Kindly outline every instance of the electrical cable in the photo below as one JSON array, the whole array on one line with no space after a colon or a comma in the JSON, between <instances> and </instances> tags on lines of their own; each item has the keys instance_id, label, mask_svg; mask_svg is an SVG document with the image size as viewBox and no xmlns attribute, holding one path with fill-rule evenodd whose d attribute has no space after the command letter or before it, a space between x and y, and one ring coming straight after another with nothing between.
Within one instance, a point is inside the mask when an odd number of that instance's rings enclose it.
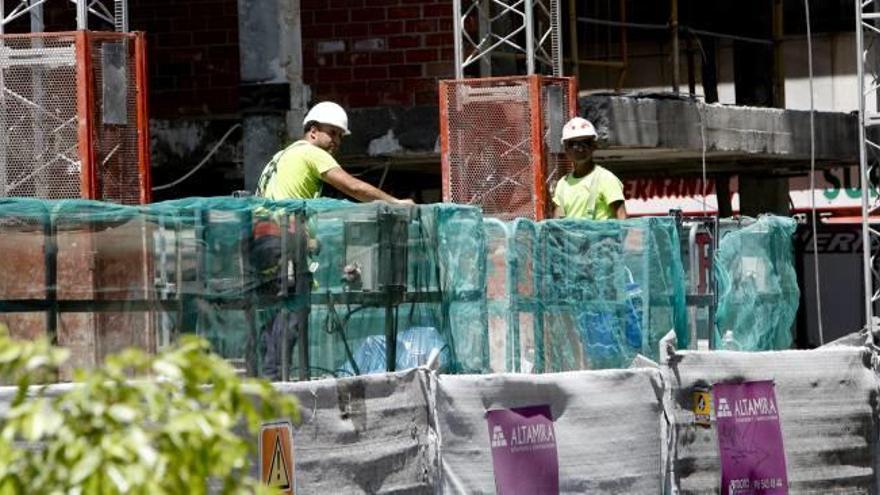
<instances>
[{"instance_id":1,"label":"electrical cable","mask_svg":"<svg viewBox=\"0 0 880 495\"><path fill-rule=\"evenodd\" d=\"M214 155L230 135L236 130L241 127L241 123L236 123L227 131L208 153L199 163L183 176L173 182L160 186L152 187L153 192L172 188L186 180L206 164L209 159Z\"/></svg>"},{"instance_id":2,"label":"electrical cable","mask_svg":"<svg viewBox=\"0 0 880 495\"><path fill-rule=\"evenodd\" d=\"M810 101L810 185L813 263L815 282L815 290L819 338L819 344L824 346L824 333L820 276L819 265L819 257L817 236L818 232L817 217L815 198L815 124L814 120L815 112L813 82L813 70L810 10L809 0L804 0L808 57L808 66Z\"/></svg>"}]
</instances>

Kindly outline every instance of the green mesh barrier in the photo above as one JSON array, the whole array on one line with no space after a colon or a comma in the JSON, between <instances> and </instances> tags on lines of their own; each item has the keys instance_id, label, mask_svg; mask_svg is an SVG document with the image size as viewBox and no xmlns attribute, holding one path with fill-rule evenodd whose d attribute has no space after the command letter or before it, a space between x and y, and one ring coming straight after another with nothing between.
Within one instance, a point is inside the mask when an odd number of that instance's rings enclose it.
<instances>
[{"instance_id":1,"label":"green mesh barrier","mask_svg":"<svg viewBox=\"0 0 880 495\"><path fill-rule=\"evenodd\" d=\"M540 372L625 367L637 353L656 358L659 340L672 329L676 331L680 347L687 347L688 341L683 273L678 246L678 234L673 220L668 218L645 218L619 221L553 220L537 223L521 219L506 224L493 220L486 220L489 283L488 298L490 336L494 349L503 349L503 359L493 359L493 365L524 372Z\"/></svg>"},{"instance_id":2,"label":"green mesh barrier","mask_svg":"<svg viewBox=\"0 0 880 495\"><path fill-rule=\"evenodd\" d=\"M792 345L792 326L795 320L800 296L794 264L794 256L792 240L796 225L793 219L773 216L761 216L753 223L740 229L732 231L721 237L715 257L714 266L718 289L718 305L716 311L714 341L715 347L735 350L758 351L786 349ZM729 338L724 338L729 330Z\"/></svg>"},{"instance_id":3,"label":"green mesh barrier","mask_svg":"<svg viewBox=\"0 0 880 495\"><path fill-rule=\"evenodd\" d=\"M502 222L485 218L478 208L450 204L394 206L382 202L359 204L338 200L282 201L225 197L184 199L134 207L81 200L47 201L24 199L0 199L0 319L16 336L29 337L45 333L74 352L74 365L95 365L108 353L132 346L155 350L185 333L199 333L244 373L282 379L363 374L423 365L434 354L443 372L480 373L492 371L542 372L627 366L637 353L657 359L659 338L674 328L681 348L688 347L683 275L676 224L670 217L597 222L568 220ZM791 220L763 218L754 225L723 237L716 262L721 287L718 328L732 330L743 349L787 348L798 295L791 260Z\"/></svg>"},{"instance_id":4,"label":"green mesh barrier","mask_svg":"<svg viewBox=\"0 0 880 495\"><path fill-rule=\"evenodd\" d=\"M441 368L449 372L487 372L489 350L486 338L484 283L485 262L481 218L479 209L454 205L430 205L414 207L392 206L379 202L363 205L342 204L322 206L310 220L320 247L314 276L313 299L310 317L310 336L311 363L318 368L339 375L380 371L386 368L385 336L394 334L399 342L396 352L399 364L423 364L434 347L439 348ZM355 281L346 279L354 266L359 274Z\"/></svg>"},{"instance_id":5,"label":"green mesh barrier","mask_svg":"<svg viewBox=\"0 0 880 495\"><path fill-rule=\"evenodd\" d=\"M0 201L0 242L6 254L0 284L0 319L21 337L48 332L58 343L71 348L85 366L97 364L106 353L131 346L153 350L174 340L180 333L197 333L209 339L214 350L238 365L242 372L276 379L364 373L422 365L435 350L442 369L451 372L487 372L489 352L486 336L485 257L481 213L477 208L447 205L393 207L384 203L358 204L338 200L284 201L228 197L185 199L132 207L83 200L51 201L8 199ZM301 328L307 328L308 342L300 342Z\"/></svg>"}]
</instances>

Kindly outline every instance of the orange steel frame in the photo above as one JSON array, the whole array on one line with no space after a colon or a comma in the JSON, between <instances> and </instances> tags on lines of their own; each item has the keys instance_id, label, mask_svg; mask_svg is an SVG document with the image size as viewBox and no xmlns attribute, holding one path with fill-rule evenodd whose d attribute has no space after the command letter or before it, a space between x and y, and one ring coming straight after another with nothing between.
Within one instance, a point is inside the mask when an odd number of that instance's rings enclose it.
<instances>
[{"instance_id":1,"label":"orange steel frame","mask_svg":"<svg viewBox=\"0 0 880 495\"><path fill-rule=\"evenodd\" d=\"M544 129L541 94L542 88L548 82L561 82L568 85L568 119L577 116L577 85L575 77L553 77L537 75L528 76L511 76L456 80L443 80L439 82L439 98L442 192L443 202L451 202L451 175L449 159L449 136L448 87L470 81L485 83L500 83L528 81L531 112L533 119L530 139L532 154L531 158L532 176L535 186L534 195L535 219L539 220L546 219L547 191L545 186L546 152L544 147L543 136Z\"/></svg>"},{"instance_id":2,"label":"orange steel frame","mask_svg":"<svg viewBox=\"0 0 880 495\"><path fill-rule=\"evenodd\" d=\"M147 51L145 33L141 32L134 33L136 66L137 111L139 173L142 181L141 188L141 204L151 203L152 197L149 122L148 90Z\"/></svg>"},{"instance_id":3,"label":"orange steel frame","mask_svg":"<svg viewBox=\"0 0 880 495\"><path fill-rule=\"evenodd\" d=\"M91 49L88 31L77 31L75 35L75 48L77 68L77 108L78 118L79 152L82 166L81 171L81 196L86 199L97 199L97 171L95 165L94 138L95 134L94 124L93 97L93 79Z\"/></svg>"},{"instance_id":4,"label":"orange steel frame","mask_svg":"<svg viewBox=\"0 0 880 495\"><path fill-rule=\"evenodd\" d=\"M76 70L79 153L82 165L81 176L81 196L85 199L99 199L97 171L95 156L95 118L93 105L94 97L94 73L92 69L92 57L91 42L95 40L117 41L127 38L134 43L135 57L136 117L138 137L138 168L141 181L139 195L141 204L150 203L152 196L150 165L149 112L148 99L148 78L146 56L146 38L144 32L117 33L113 32L79 31L60 31L62 32L7 34L0 35L0 39L52 38L57 39L69 38L75 41Z\"/></svg>"}]
</instances>

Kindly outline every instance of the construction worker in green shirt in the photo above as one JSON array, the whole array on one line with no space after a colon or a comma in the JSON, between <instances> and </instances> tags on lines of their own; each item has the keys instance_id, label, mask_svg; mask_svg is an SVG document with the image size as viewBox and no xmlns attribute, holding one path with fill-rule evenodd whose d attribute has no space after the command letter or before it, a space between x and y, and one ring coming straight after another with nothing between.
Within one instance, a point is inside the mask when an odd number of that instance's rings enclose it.
<instances>
[{"instance_id":1,"label":"construction worker in green shirt","mask_svg":"<svg viewBox=\"0 0 880 495\"><path fill-rule=\"evenodd\" d=\"M597 146L597 132L590 121L576 116L564 125L561 140L567 156L575 169L557 182L552 199L555 206L554 217L559 218L578 218L596 220L627 219L622 183L613 173L593 162L593 154Z\"/></svg>"},{"instance_id":2,"label":"construction worker in green shirt","mask_svg":"<svg viewBox=\"0 0 880 495\"><path fill-rule=\"evenodd\" d=\"M347 113L336 103L326 101L313 105L303 120L304 134L302 138L278 152L264 168L258 181L256 195L273 200L320 198L324 182L348 196L363 202L379 200L395 204L414 204L411 199L402 200L348 174L332 156L339 148L343 136L350 135ZM284 346L288 349L288 356L293 355L293 347L297 344L298 327L306 323L308 312L301 310L291 312L285 320L278 311L271 315L261 330L258 351L262 358L261 376L274 380L282 379L282 359ZM254 230L253 259L255 280L263 292L276 293L281 279L290 271L278 265L282 254L281 236L290 233L290 226L281 226L272 217L255 222ZM311 253L319 249L318 241L310 236L308 244Z\"/></svg>"},{"instance_id":3,"label":"construction worker in green shirt","mask_svg":"<svg viewBox=\"0 0 880 495\"><path fill-rule=\"evenodd\" d=\"M310 199L320 197L323 183L329 184L348 196L360 201L384 200L390 203L405 204L413 204L412 200L400 200L367 183L352 176L343 169L333 156L340 146L342 137L351 134L348 128L348 117L343 108L336 103L325 101L317 104L310 109L303 121L304 135L302 139L295 142L277 153L265 167L259 179L256 192L257 196L278 200L285 199Z\"/></svg>"}]
</instances>

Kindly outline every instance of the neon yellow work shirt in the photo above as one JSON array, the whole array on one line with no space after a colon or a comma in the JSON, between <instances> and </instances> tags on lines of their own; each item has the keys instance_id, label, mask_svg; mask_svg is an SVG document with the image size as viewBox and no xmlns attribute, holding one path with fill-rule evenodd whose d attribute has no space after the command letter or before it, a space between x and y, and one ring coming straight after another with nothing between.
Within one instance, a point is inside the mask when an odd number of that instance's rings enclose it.
<instances>
[{"instance_id":1,"label":"neon yellow work shirt","mask_svg":"<svg viewBox=\"0 0 880 495\"><path fill-rule=\"evenodd\" d=\"M552 199L555 204L562 208L565 218L577 218L597 220L605 220L615 218L611 204L625 199L623 193L623 184L614 174L601 166L595 165L593 170L583 177L577 178L570 173L558 181Z\"/></svg>"},{"instance_id":2,"label":"neon yellow work shirt","mask_svg":"<svg viewBox=\"0 0 880 495\"><path fill-rule=\"evenodd\" d=\"M275 200L288 199L310 199L320 197L323 185L322 174L341 165L326 151L303 140L295 142L283 150L279 151L266 166L261 174L257 187L256 195Z\"/></svg>"}]
</instances>

